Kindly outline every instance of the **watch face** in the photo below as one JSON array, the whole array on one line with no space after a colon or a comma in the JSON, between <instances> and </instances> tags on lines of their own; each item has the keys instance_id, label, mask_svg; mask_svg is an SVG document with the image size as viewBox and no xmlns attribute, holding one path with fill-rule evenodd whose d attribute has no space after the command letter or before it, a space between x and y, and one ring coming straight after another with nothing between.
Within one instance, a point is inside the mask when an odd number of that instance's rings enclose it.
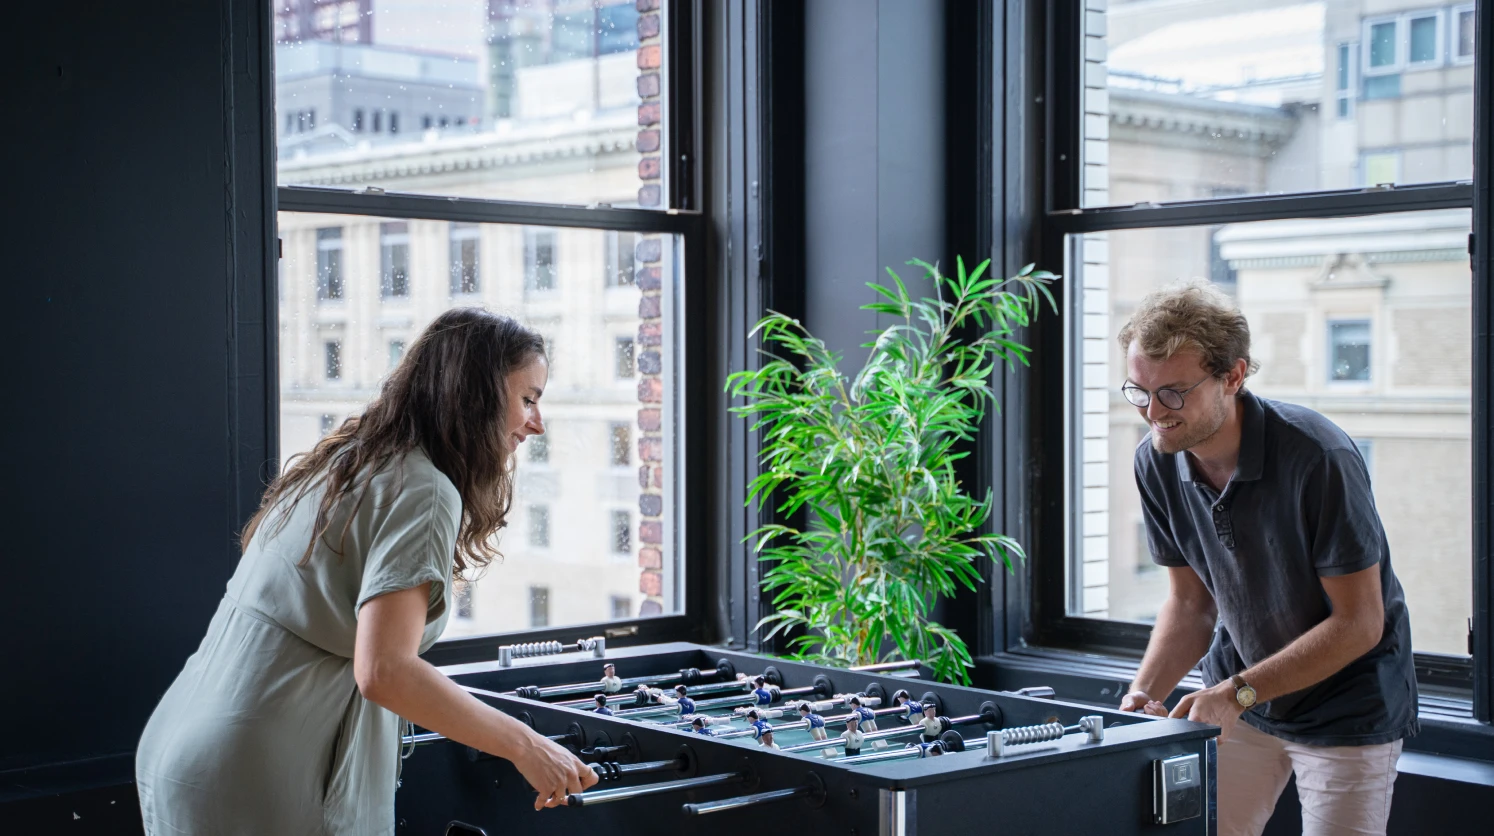
<instances>
[{"instance_id":1,"label":"watch face","mask_svg":"<svg viewBox=\"0 0 1494 836\"><path fill-rule=\"evenodd\" d=\"M1248 684L1237 689L1236 697L1239 704L1246 708L1252 707L1256 701L1256 690Z\"/></svg>"}]
</instances>

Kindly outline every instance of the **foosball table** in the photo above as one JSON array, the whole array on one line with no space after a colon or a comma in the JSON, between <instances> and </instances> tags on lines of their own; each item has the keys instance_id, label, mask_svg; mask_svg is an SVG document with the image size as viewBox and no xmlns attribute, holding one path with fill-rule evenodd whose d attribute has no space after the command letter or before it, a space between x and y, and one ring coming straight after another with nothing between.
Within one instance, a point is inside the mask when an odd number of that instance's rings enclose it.
<instances>
[{"instance_id":1,"label":"foosball table","mask_svg":"<svg viewBox=\"0 0 1494 836\"><path fill-rule=\"evenodd\" d=\"M566 808L534 812L532 790L510 763L419 729L406 736L396 808L397 832L422 836L510 836L514 834L748 834L783 833L918 836L934 834L1214 834L1215 727L1089 707L1053 699L1051 688L996 692L931 682L916 660L845 670L684 643L608 649L601 638L503 647L494 661L441 669L471 694L575 751L601 779L593 788L568 797Z\"/></svg>"}]
</instances>

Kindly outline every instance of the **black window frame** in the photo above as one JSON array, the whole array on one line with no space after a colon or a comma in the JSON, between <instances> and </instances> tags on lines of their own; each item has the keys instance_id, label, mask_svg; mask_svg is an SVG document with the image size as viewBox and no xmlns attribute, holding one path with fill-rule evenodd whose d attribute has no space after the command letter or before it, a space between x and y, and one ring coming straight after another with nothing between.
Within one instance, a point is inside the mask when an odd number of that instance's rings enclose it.
<instances>
[{"instance_id":1,"label":"black window frame","mask_svg":"<svg viewBox=\"0 0 1494 836\"><path fill-rule=\"evenodd\" d=\"M301 186L275 186L274 144L268 144L265 165L274 200L268 214L278 223L279 211L338 216L350 215L405 222L423 220L675 236L684 252L677 266L680 287L689 289L677 301L680 355L687 359L673 381L671 395L680 399L676 460L679 479L711 496L724 464L711 454L726 412L718 391L725 371L719 349L706 341L723 316L716 306L746 280L715 268L710 216L702 210L706 197L706 110L702 97L712 47L706 43L707 22L716 12L700 0L664 0L664 99L665 111L664 200L659 208L620 208L604 204L573 205ZM671 557L673 571L683 572L678 613L555 627L548 626L488 635L440 640L424 657L436 664L453 664L492 657L492 647L516 638L524 641L573 640L579 636L605 635L614 646L711 639L706 592L718 568L712 560L713 518L721 513L719 502L685 502L681 496L676 524L682 527ZM273 371L278 367L277 318L271 313L264 325L269 452L278 459L279 386ZM263 48L266 89L274 90L272 50L268 39ZM280 309L276 283L267 283L265 304L270 313ZM717 287L717 282L732 284L731 290Z\"/></svg>"},{"instance_id":2,"label":"black window frame","mask_svg":"<svg viewBox=\"0 0 1494 836\"><path fill-rule=\"evenodd\" d=\"M1048 5L1031 0L1004 0L988 33L994 45L991 73L997 94L992 128L1014 138L1011 148L997 152L991 197L997 250L1021 247L1024 260L1047 266L1063 264L1066 236L1094 232L1217 224L1288 218L1324 218L1450 208L1472 209L1471 261L1474 350L1472 404L1474 594L1469 657L1416 652L1424 733L1407 748L1470 755L1493 738L1491 700L1494 696L1494 573L1491 569L1494 457L1490 437L1494 403L1494 297L1489 284L1494 238L1490 228L1494 146L1485 127L1494 113L1486 94L1494 77L1494 61L1475 62L1474 180L1282 195L1230 196L1172 203L1083 208L1082 199L1083 0ZM1015 480L1007 479L1003 512L1011 529L1025 532L1030 564L1015 578L992 577L986 658L980 666L996 682L1010 682L1012 669L1043 670L1101 701L1116 699L1109 689L1130 676L1151 635L1149 625L1070 616L1067 540L1071 523L1064 446L1043 430L1058 426L1071 433L1063 388L1043 382L1062 379L1067 358L1064 328L1040 326L1032 332L1035 363L1008 389L1028 396L995 439L984 442L994 462L1021 460ZM1494 1L1476 8L1475 54L1490 56L1494 41ZM1032 165L1041 175L1016 183L1011 166ZM1061 311L1070 311L1069 287L1062 280L1055 286Z\"/></svg>"}]
</instances>

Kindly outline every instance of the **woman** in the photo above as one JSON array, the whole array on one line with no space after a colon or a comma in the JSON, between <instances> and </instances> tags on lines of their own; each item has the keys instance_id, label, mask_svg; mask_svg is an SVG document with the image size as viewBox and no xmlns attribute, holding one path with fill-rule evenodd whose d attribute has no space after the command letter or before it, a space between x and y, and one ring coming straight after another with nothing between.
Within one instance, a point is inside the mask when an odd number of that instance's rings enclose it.
<instances>
[{"instance_id":1,"label":"woman","mask_svg":"<svg viewBox=\"0 0 1494 836\"><path fill-rule=\"evenodd\" d=\"M392 834L402 718L512 762L538 793L535 809L559 805L597 780L579 760L523 724L473 698L419 657L443 633L452 574L466 575L497 557L492 538L504 526L512 491L511 459L524 438L545 432L538 404L549 374L542 338L507 318L473 308L444 312L422 334L361 416L350 419L275 479L242 536L243 556L199 649L162 699L145 730L137 755L137 780L146 834Z\"/></svg>"}]
</instances>

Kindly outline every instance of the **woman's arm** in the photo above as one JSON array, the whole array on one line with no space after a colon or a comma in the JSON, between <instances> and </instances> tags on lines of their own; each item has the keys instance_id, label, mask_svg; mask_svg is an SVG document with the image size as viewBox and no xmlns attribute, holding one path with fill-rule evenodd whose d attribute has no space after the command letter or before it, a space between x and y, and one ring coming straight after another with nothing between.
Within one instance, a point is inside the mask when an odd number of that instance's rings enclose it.
<instances>
[{"instance_id":1,"label":"woman's arm","mask_svg":"<svg viewBox=\"0 0 1494 836\"><path fill-rule=\"evenodd\" d=\"M522 723L471 696L417 655L424 628L429 596L429 583L367 600L359 612L354 655L354 676L363 697L430 731L510 761L538 792L535 809L565 805L567 794L577 793L595 784L599 778L576 757Z\"/></svg>"}]
</instances>

